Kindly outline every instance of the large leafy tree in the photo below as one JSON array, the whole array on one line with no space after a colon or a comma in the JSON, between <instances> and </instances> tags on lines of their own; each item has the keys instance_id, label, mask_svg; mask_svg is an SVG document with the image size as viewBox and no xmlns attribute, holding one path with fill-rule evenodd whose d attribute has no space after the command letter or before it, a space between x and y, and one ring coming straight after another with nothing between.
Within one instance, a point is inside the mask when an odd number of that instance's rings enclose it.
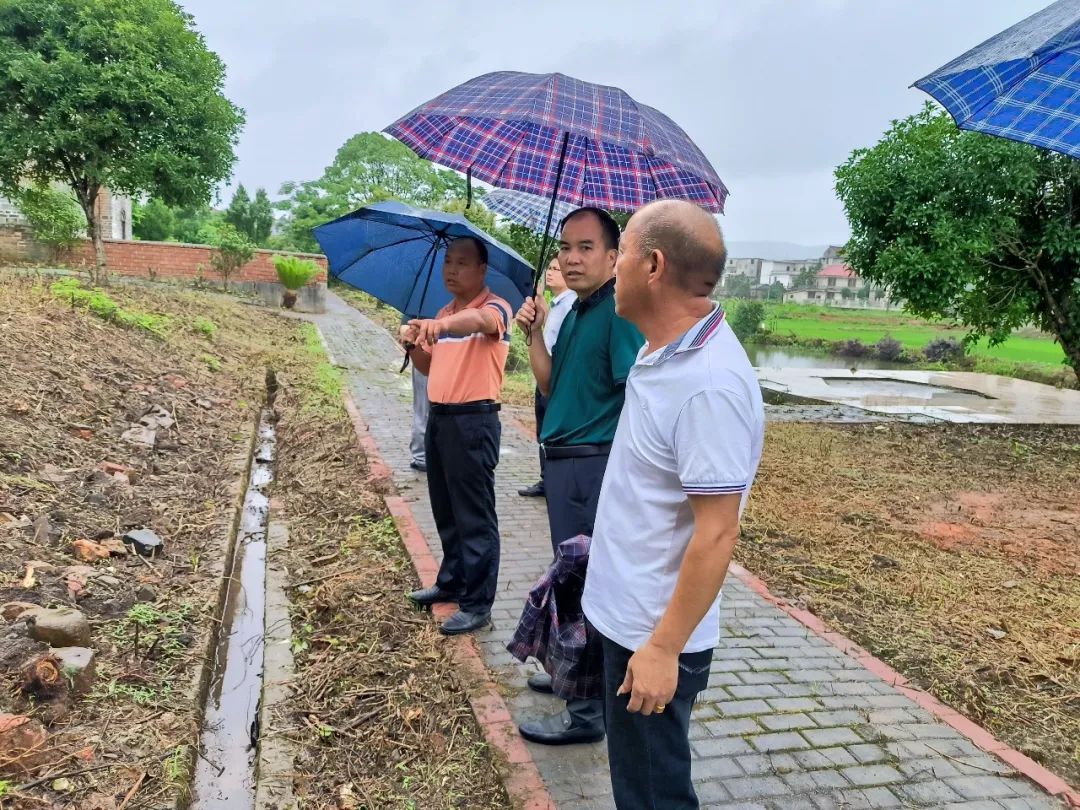
<instances>
[{"instance_id":1,"label":"large leafy tree","mask_svg":"<svg viewBox=\"0 0 1080 810\"><path fill-rule=\"evenodd\" d=\"M257 189L255 197L251 198L244 186L240 184L223 216L225 222L231 225L252 243L258 246L266 246L273 228L273 208L266 191L262 188Z\"/></svg>"},{"instance_id":2,"label":"large leafy tree","mask_svg":"<svg viewBox=\"0 0 1080 810\"><path fill-rule=\"evenodd\" d=\"M215 185L228 176L235 159L234 148L243 120L242 112L223 95L224 65L194 29L192 18L171 0L1 0L0 5L0 190L13 194L27 180L39 183L59 180L69 185L86 215L96 252L96 278L105 280L105 254L96 202L101 188L129 194L146 193L174 205L194 205L207 202Z\"/></svg>"},{"instance_id":3,"label":"large leafy tree","mask_svg":"<svg viewBox=\"0 0 1080 810\"><path fill-rule=\"evenodd\" d=\"M1031 322L1055 336L1073 368L1080 374L1080 161L1023 144L958 129L948 115L928 104L921 112L895 123L875 147L857 150L837 172L837 190L853 230L844 258L864 277L891 290L916 315L948 318L968 326L968 340L987 337L992 344L1006 339L1012 331Z\"/></svg>"},{"instance_id":4,"label":"large leafy tree","mask_svg":"<svg viewBox=\"0 0 1080 810\"><path fill-rule=\"evenodd\" d=\"M310 229L372 202L393 199L419 206L436 207L467 196L465 179L456 172L440 168L416 155L406 146L375 132L364 132L351 137L338 151L333 162L319 179L302 183L286 183L280 191L287 198L278 205L287 213L285 227L289 241L298 249L318 250Z\"/></svg>"}]
</instances>

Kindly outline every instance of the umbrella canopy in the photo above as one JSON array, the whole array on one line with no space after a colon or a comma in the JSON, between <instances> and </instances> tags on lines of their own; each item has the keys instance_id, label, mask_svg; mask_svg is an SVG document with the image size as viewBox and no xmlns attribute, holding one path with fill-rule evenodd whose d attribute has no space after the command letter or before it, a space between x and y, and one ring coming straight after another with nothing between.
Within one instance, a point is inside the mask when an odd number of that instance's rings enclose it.
<instances>
[{"instance_id":1,"label":"umbrella canopy","mask_svg":"<svg viewBox=\"0 0 1080 810\"><path fill-rule=\"evenodd\" d=\"M509 247L493 239L459 214L416 208L392 201L372 204L315 228L313 232L327 258L331 275L412 317L431 318L453 298L442 281L441 270L446 249L450 242L461 237L476 237L487 245L489 255L486 282L491 291L503 298L516 310L532 290L532 272L527 262Z\"/></svg>"},{"instance_id":2,"label":"umbrella canopy","mask_svg":"<svg viewBox=\"0 0 1080 810\"><path fill-rule=\"evenodd\" d=\"M495 189L483 195L482 204L494 213L539 233L543 232L551 200L523 192L504 189ZM578 206L557 200L553 217L548 233L552 237L556 237L558 229L558 224Z\"/></svg>"},{"instance_id":3,"label":"umbrella canopy","mask_svg":"<svg viewBox=\"0 0 1080 810\"><path fill-rule=\"evenodd\" d=\"M960 128L985 133L1034 145L1080 158L1080 0L1059 0L1050 6L995 36L917 82L914 86L926 92L946 108Z\"/></svg>"},{"instance_id":4,"label":"umbrella canopy","mask_svg":"<svg viewBox=\"0 0 1080 810\"><path fill-rule=\"evenodd\" d=\"M678 125L657 110L637 102L619 88L590 83L556 73L495 72L476 77L425 103L387 128L387 132L429 160L467 173L494 186L609 210L632 211L657 198L688 199L711 211L722 212L728 190L701 151Z\"/></svg>"}]
</instances>

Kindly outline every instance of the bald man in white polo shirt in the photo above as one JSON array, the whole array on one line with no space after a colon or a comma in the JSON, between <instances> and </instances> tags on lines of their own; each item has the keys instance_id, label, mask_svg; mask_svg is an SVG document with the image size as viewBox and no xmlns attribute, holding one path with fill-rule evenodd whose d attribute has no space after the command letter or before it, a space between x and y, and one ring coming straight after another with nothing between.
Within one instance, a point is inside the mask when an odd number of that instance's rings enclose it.
<instances>
[{"instance_id":1,"label":"bald man in white polo shirt","mask_svg":"<svg viewBox=\"0 0 1080 810\"><path fill-rule=\"evenodd\" d=\"M682 810L699 806L691 779L688 728L693 701L707 683L713 648L718 644L720 591L739 532L739 521L761 456L765 415L756 376L721 307L710 299L724 266L727 251L714 217L686 201L660 201L638 210L623 233L616 270L616 312L637 326L647 340L627 378L625 400L601 491L582 605L587 618L601 636L604 653L605 716L614 799L619 810Z\"/></svg>"}]
</instances>

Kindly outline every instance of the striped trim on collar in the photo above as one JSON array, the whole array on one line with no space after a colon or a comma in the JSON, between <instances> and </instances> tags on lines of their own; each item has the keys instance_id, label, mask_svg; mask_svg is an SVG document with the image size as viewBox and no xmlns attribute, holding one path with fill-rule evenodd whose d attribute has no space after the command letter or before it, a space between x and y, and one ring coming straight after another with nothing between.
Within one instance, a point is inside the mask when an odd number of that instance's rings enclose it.
<instances>
[{"instance_id":1,"label":"striped trim on collar","mask_svg":"<svg viewBox=\"0 0 1080 810\"><path fill-rule=\"evenodd\" d=\"M666 346L657 359L655 363L662 363L676 354L704 346L715 334L727 315L720 304L716 303L712 312L688 330L682 337Z\"/></svg>"}]
</instances>

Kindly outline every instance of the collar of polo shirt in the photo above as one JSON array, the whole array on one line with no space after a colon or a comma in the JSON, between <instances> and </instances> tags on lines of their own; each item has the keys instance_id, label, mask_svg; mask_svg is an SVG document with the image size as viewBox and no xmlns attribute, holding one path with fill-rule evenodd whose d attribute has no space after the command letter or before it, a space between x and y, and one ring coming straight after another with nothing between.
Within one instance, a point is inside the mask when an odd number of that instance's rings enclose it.
<instances>
[{"instance_id":1,"label":"collar of polo shirt","mask_svg":"<svg viewBox=\"0 0 1080 810\"><path fill-rule=\"evenodd\" d=\"M662 349L640 358L638 362L644 365L657 365L666 361L676 354L699 348L705 345L717 331L727 315L719 303L715 303L712 311L680 337L670 343Z\"/></svg>"}]
</instances>

